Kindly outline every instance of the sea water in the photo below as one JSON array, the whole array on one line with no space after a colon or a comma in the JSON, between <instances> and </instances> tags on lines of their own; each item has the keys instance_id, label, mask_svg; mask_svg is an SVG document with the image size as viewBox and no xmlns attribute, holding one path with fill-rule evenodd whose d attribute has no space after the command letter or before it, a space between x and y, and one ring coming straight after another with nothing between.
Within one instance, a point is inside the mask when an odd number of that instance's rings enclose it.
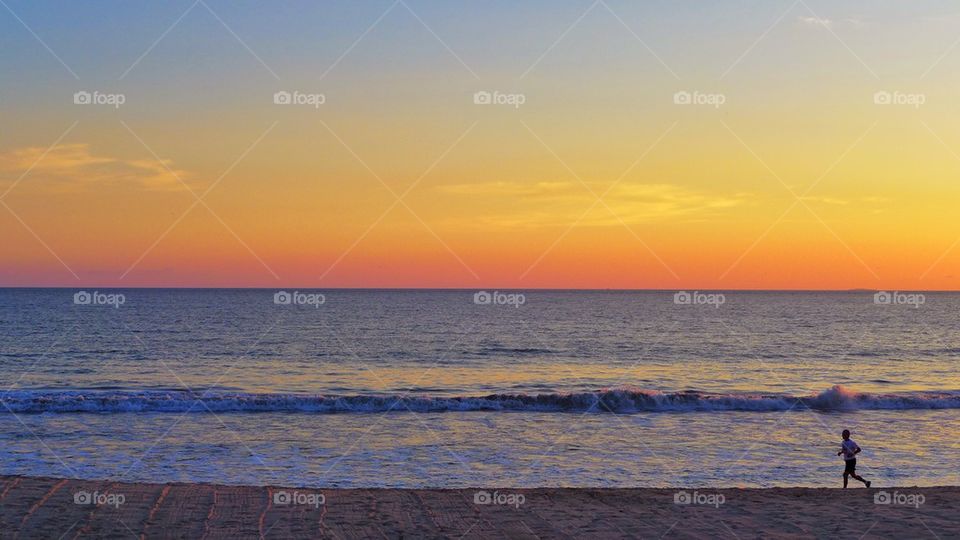
<instances>
[{"instance_id":1,"label":"sea water","mask_svg":"<svg viewBox=\"0 0 960 540\"><path fill-rule=\"evenodd\" d=\"M863 447L857 470L878 485L957 485L960 481L959 294L858 292L349 290L0 289L0 473L159 482L178 481L330 487L607 486L837 486L844 466L837 453L843 428Z\"/></svg>"}]
</instances>

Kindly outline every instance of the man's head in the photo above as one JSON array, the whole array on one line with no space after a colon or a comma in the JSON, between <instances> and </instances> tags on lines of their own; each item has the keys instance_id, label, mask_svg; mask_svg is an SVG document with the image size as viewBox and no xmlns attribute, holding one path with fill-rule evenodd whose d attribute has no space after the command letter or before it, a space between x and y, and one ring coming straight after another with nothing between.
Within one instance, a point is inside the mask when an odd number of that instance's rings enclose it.
<instances>
[{"instance_id":1,"label":"man's head","mask_svg":"<svg viewBox=\"0 0 960 540\"><path fill-rule=\"evenodd\" d=\"M842 431L842 437L844 440L848 440L850 437L850 431L846 429Z\"/></svg>"}]
</instances>

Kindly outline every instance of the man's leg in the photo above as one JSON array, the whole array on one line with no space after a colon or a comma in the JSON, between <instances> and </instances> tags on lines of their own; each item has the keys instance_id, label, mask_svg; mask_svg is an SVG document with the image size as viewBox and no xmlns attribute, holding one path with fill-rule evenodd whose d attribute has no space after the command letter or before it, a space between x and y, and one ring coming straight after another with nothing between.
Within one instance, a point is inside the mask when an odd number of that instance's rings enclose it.
<instances>
[{"instance_id":1,"label":"man's leg","mask_svg":"<svg viewBox=\"0 0 960 540\"><path fill-rule=\"evenodd\" d=\"M847 488L848 482L848 474L849 473L845 472L843 474L843 488Z\"/></svg>"},{"instance_id":2,"label":"man's leg","mask_svg":"<svg viewBox=\"0 0 960 540\"><path fill-rule=\"evenodd\" d=\"M852 473L853 478L867 485L870 483L863 478L855 473Z\"/></svg>"}]
</instances>

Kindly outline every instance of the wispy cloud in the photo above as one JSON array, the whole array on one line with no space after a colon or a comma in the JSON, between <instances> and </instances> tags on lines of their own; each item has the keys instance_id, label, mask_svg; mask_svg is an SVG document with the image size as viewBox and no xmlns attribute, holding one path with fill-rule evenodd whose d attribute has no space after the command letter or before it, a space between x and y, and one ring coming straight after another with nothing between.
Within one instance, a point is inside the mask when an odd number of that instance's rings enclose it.
<instances>
[{"instance_id":1,"label":"wispy cloud","mask_svg":"<svg viewBox=\"0 0 960 540\"><path fill-rule=\"evenodd\" d=\"M833 21L829 19L825 18L821 18L812 16L801 16L797 18L800 22L807 25L824 27L825 28L829 28L833 25Z\"/></svg>"},{"instance_id":2,"label":"wispy cloud","mask_svg":"<svg viewBox=\"0 0 960 540\"><path fill-rule=\"evenodd\" d=\"M437 188L444 193L469 197L481 216L474 213L464 217L462 221L481 228L531 228L561 226L576 221L596 200L585 186L576 182L490 182L449 185ZM605 205L599 204L580 223L586 226L619 226L622 222L627 224L680 219L694 221L715 216L723 211L749 202L750 198L747 194L721 196L698 192L672 184L619 184L603 197ZM604 193L605 185L590 186L597 193ZM493 213L484 213L486 207L499 209Z\"/></svg>"},{"instance_id":3,"label":"wispy cloud","mask_svg":"<svg viewBox=\"0 0 960 540\"><path fill-rule=\"evenodd\" d=\"M88 144L61 144L49 150L41 147L27 147L0 152L0 173L10 181L29 171L22 184L54 191L74 191L107 185L126 185L148 190L171 191L186 189L181 179L185 181L188 176L186 172L175 168L168 159L163 164L154 159L130 160L94 154Z\"/></svg>"},{"instance_id":4,"label":"wispy cloud","mask_svg":"<svg viewBox=\"0 0 960 540\"><path fill-rule=\"evenodd\" d=\"M872 25L877 22L874 18L856 15L858 16L854 16L834 19L811 16L798 16L797 21L800 25L805 26L831 29L835 28L839 29L842 28L847 30L864 28Z\"/></svg>"},{"instance_id":5,"label":"wispy cloud","mask_svg":"<svg viewBox=\"0 0 960 540\"><path fill-rule=\"evenodd\" d=\"M830 197L821 197L807 196L803 196L799 198L804 201L816 203L820 203L830 205L835 205L844 206L849 204L849 201L842 199Z\"/></svg>"},{"instance_id":6,"label":"wispy cloud","mask_svg":"<svg viewBox=\"0 0 960 540\"><path fill-rule=\"evenodd\" d=\"M446 185L438 188L442 192L461 195L497 195L530 196L537 195L541 196L552 193L557 194L567 192L574 183L566 181L556 182L538 182L532 183L510 182L487 182Z\"/></svg>"}]
</instances>

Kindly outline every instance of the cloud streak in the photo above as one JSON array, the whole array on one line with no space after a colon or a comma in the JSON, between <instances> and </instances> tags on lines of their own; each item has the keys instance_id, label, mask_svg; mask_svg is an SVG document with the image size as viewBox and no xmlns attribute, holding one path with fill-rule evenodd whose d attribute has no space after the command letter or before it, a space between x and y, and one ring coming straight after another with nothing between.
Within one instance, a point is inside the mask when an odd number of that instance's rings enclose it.
<instances>
[{"instance_id":1,"label":"cloud streak","mask_svg":"<svg viewBox=\"0 0 960 540\"><path fill-rule=\"evenodd\" d=\"M585 187L577 182L489 182L448 185L437 187L440 192L472 199L470 203L480 209L481 218L472 212L468 222L477 227L490 229L531 228L564 226L577 220L597 200ZM619 184L603 197L606 206L598 204L580 223L586 226L615 226L625 222L629 224L675 220L699 220L718 215L723 211L749 203L750 197L746 194L720 196L695 191L674 184ZM595 193L603 193L605 188L599 185L594 188ZM488 207L497 209L492 213L486 213L481 210Z\"/></svg>"},{"instance_id":2,"label":"cloud streak","mask_svg":"<svg viewBox=\"0 0 960 540\"><path fill-rule=\"evenodd\" d=\"M15 178L29 171L22 184L53 191L80 191L91 188L109 186L129 186L152 191L177 191L187 189L181 179L185 181L189 173L175 168L170 160L166 160L162 163L154 159L138 160L129 160L94 154L88 144L64 144L53 147L45 156L46 148L38 147L25 147L0 153L0 174Z\"/></svg>"},{"instance_id":3,"label":"cloud streak","mask_svg":"<svg viewBox=\"0 0 960 540\"><path fill-rule=\"evenodd\" d=\"M809 25L814 26L818 26L826 28L830 28L834 22L829 19L810 16L809 17L803 16L798 17L800 22Z\"/></svg>"}]
</instances>

